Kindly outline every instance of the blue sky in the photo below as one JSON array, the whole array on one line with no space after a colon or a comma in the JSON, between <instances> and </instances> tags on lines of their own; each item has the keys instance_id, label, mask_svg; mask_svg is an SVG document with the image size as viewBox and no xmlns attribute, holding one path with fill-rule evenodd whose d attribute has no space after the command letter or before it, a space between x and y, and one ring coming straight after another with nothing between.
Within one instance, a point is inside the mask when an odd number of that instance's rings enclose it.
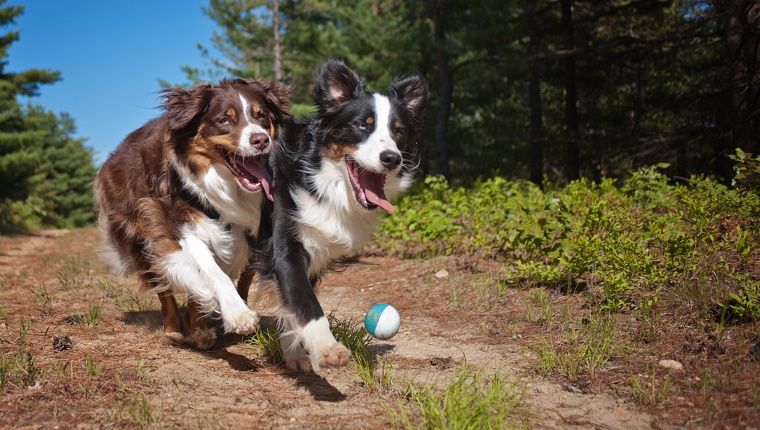
<instances>
[{"instance_id":1,"label":"blue sky","mask_svg":"<svg viewBox=\"0 0 760 430\"><path fill-rule=\"evenodd\" d=\"M13 26L0 31L20 30L20 38L9 50L7 70L18 72L32 68L56 70L62 72L62 81L41 88L41 96L30 100L56 113L67 112L74 119L78 131L75 137L87 138L86 145L94 149L96 164L100 164L127 134L162 112L156 109L159 78L175 83L187 81L180 65L205 68L207 63L196 46L199 42L208 48L215 24L199 9L207 0L131 0L127 1L95 0L8 0L6 5L25 5L25 11Z\"/></svg>"}]
</instances>

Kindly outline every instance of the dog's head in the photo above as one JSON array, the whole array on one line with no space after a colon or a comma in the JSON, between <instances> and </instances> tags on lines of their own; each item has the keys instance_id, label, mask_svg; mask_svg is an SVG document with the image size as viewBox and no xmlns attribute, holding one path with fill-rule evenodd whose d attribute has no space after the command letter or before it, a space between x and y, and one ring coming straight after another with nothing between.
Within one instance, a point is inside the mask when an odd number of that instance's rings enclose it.
<instances>
[{"instance_id":1,"label":"dog's head","mask_svg":"<svg viewBox=\"0 0 760 430\"><path fill-rule=\"evenodd\" d=\"M290 102L287 97L289 86L264 80L231 79L222 81L216 85L197 85L187 89L175 88L162 91L163 107L166 111L171 142L178 159L197 177L202 176L213 164L224 164L245 191L256 192L263 188L270 200L272 180L266 169L266 158L270 151L274 140L278 137L283 116L291 115Z\"/></svg>"},{"instance_id":2,"label":"dog's head","mask_svg":"<svg viewBox=\"0 0 760 430\"><path fill-rule=\"evenodd\" d=\"M410 183L417 135L420 129L428 97L428 87L421 75L416 74L398 77L392 81L386 94L367 92L365 80L353 71L339 58L327 62L317 71L317 82L312 93L319 110L317 117L322 156L336 163L344 163L348 180L353 188L358 203L365 209L381 208L387 211L395 210L386 197L386 187L393 187L392 194L398 193L400 179L406 179L406 183ZM389 178L394 179L394 185L387 184Z\"/></svg>"}]
</instances>

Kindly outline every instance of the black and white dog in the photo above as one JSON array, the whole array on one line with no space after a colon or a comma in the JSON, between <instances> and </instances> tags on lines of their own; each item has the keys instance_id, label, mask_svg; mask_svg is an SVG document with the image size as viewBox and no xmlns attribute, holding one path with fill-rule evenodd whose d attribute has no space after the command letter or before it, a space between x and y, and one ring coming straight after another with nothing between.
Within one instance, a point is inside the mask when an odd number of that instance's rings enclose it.
<instances>
[{"instance_id":1,"label":"black and white dog","mask_svg":"<svg viewBox=\"0 0 760 430\"><path fill-rule=\"evenodd\" d=\"M270 159L275 186L270 240L259 244L260 258L254 258L257 272L274 280L281 300L283 329L280 339L286 364L290 369L313 370L347 365L350 357L349 350L335 339L313 289L325 272L344 257L362 248L375 232L380 212L396 210L388 200L409 188L413 181L414 155L428 96L428 85L419 74L398 77L391 83L387 94L373 93L366 90L366 82L339 59L333 59L319 68L313 94L318 110L315 116L301 120L284 122L279 145L274 146Z\"/></svg>"}]
</instances>

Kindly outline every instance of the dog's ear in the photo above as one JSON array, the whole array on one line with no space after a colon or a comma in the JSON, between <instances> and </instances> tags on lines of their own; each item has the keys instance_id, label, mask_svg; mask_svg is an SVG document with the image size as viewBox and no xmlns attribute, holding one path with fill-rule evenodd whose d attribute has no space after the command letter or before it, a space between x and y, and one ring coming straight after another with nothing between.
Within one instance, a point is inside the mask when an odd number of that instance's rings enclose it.
<instances>
[{"instance_id":1,"label":"dog's ear","mask_svg":"<svg viewBox=\"0 0 760 430\"><path fill-rule=\"evenodd\" d=\"M208 107L208 101L210 93L211 85L196 85L187 89L179 88L171 88L159 91L162 102L161 107L166 110L166 115L169 121L169 129L172 131L178 131L190 126L194 119L206 111Z\"/></svg>"},{"instance_id":2,"label":"dog's ear","mask_svg":"<svg viewBox=\"0 0 760 430\"><path fill-rule=\"evenodd\" d=\"M397 100L410 114L415 127L418 127L421 123L428 99L429 93L427 83L420 73L416 73L411 75L406 75L395 78L391 83L389 87L389 93L391 100Z\"/></svg>"},{"instance_id":3,"label":"dog's ear","mask_svg":"<svg viewBox=\"0 0 760 430\"><path fill-rule=\"evenodd\" d=\"M317 70L317 81L312 93L313 97L321 113L333 108L339 106L348 100L366 94L366 83L364 79L358 75L345 64L342 58L336 58L328 61Z\"/></svg>"},{"instance_id":4,"label":"dog's ear","mask_svg":"<svg viewBox=\"0 0 760 430\"><path fill-rule=\"evenodd\" d=\"M250 82L260 86L264 92L266 103L270 109L281 114L277 116L292 116L291 105L291 101L287 98L292 86L284 84L278 82L258 79Z\"/></svg>"}]
</instances>

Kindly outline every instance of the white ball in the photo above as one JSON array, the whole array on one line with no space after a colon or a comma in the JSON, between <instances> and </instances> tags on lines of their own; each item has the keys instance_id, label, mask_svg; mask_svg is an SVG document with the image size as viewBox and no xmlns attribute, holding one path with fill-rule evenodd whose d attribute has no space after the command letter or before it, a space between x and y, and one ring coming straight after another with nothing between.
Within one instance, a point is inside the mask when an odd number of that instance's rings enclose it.
<instances>
[{"instance_id":1,"label":"white ball","mask_svg":"<svg viewBox=\"0 0 760 430\"><path fill-rule=\"evenodd\" d=\"M373 305L365 316L364 324L369 334L378 339L382 340L386 340L391 338L397 334L400 327L400 316L397 310L391 305L383 303Z\"/></svg>"}]
</instances>

